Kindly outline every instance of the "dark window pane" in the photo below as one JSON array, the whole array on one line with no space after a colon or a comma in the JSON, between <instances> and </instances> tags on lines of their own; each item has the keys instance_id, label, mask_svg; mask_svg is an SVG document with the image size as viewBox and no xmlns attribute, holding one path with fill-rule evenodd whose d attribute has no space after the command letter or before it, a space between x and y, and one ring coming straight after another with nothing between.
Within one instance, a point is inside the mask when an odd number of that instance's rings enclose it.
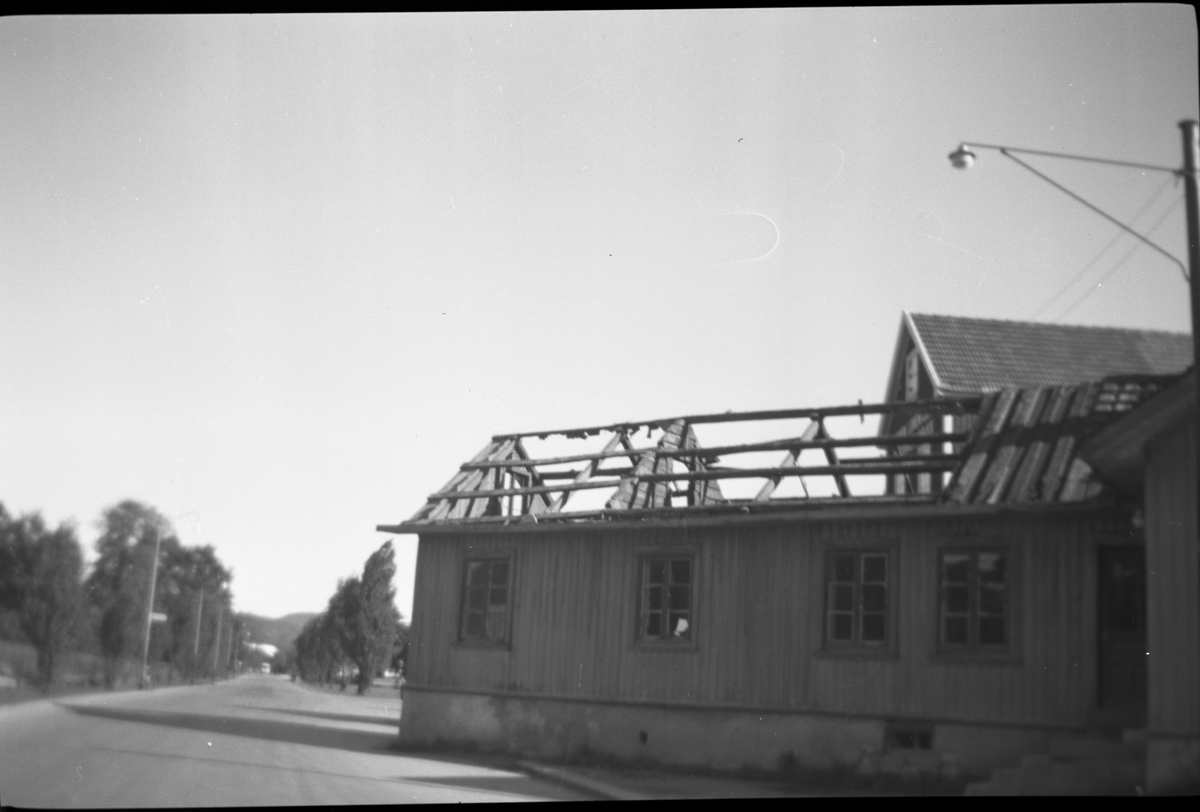
<instances>
[{"instance_id":1,"label":"dark window pane","mask_svg":"<svg viewBox=\"0 0 1200 812\"><path fill-rule=\"evenodd\" d=\"M688 560L675 560L671 562L671 579L673 584L690 584L690 568L691 562Z\"/></svg>"},{"instance_id":2,"label":"dark window pane","mask_svg":"<svg viewBox=\"0 0 1200 812\"><path fill-rule=\"evenodd\" d=\"M947 554L942 556L942 576L944 582L957 582L962 583L967 581L969 576L969 554Z\"/></svg>"},{"instance_id":3,"label":"dark window pane","mask_svg":"<svg viewBox=\"0 0 1200 812\"><path fill-rule=\"evenodd\" d=\"M980 590L980 611L983 613L1001 615L1005 612L1005 593L1003 587L998 587L990 585L981 585Z\"/></svg>"},{"instance_id":4,"label":"dark window pane","mask_svg":"<svg viewBox=\"0 0 1200 812\"><path fill-rule=\"evenodd\" d=\"M474 561L467 564L468 572L468 582L469 586L474 587L485 586L487 583L488 573L488 569L485 562Z\"/></svg>"},{"instance_id":5,"label":"dark window pane","mask_svg":"<svg viewBox=\"0 0 1200 812\"><path fill-rule=\"evenodd\" d=\"M506 632L506 612L502 611L493 611L488 613L486 625L486 639L498 641L504 640Z\"/></svg>"},{"instance_id":6,"label":"dark window pane","mask_svg":"<svg viewBox=\"0 0 1200 812\"><path fill-rule=\"evenodd\" d=\"M865 582L882 582L886 581L886 556L863 556L863 573L862 580Z\"/></svg>"},{"instance_id":7,"label":"dark window pane","mask_svg":"<svg viewBox=\"0 0 1200 812\"><path fill-rule=\"evenodd\" d=\"M833 617L832 630L832 639L848 641L852 639L852 616L848 614L835 614Z\"/></svg>"},{"instance_id":8,"label":"dark window pane","mask_svg":"<svg viewBox=\"0 0 1200 812\"><path fill-rule=\"evenodd\" d=\"M991 616L988 616L979 618L979 644L993 645L1005 643L1005 623L1003 617Z\"/></svg>"},{"instance_id":9,"label":"dark window pane","mask_svg":"<svg viewBox=\"0 0 1200 812\"><path fill-rule=\"evenodd\" d=\"M864 614L862 625L862 638L864 642L882 642L886 640L886 616L882 614Z\"/></svg>"},{"instance_id":10,"label":"dark window pane","mask_svg":"<svg viewBox=\"0 0 1200 812\"><path fill-rule=\"evenodd\" d=\"M648 574L647 579L649 583L658 584L662 583L664 579L665 563L662 559L656 559L648 562Z\"/></svg>"},{"instance_id":11,"label":"dark window pane","mask_svg":"<svg viewBox=\"0 0 1200 812\"><path fill-rule=\"evenodd\" d=\"M651 610L660 610L662 607L662 593L663 587L659 586L653 586L648 588L647 593L647 608Z\"/></svg>"},{"instance_id":12,"label":"dark window pane","mask_svg":"<svg viewBox=\"0 0 1200 812\"><path fill-rule=\"evenodd\" d=\"M473 588L468 591L467 607L469 611L482 611L485 607L486 590L479 588Z\"/></svg>"},{"instance_id":13,"label":"dark window pane","mask_svg":"<svg viewBox=\"0 0 1200 812\"><path fill-rule=\"evenodd\" d=\"M482 614L472 612L467 614L466 619L466 628L464 633L464 637L470 639L480 639L483 635L484 626Z\"/></svg>"},{"instance_id":14,"label":"dark window pane","mask_svg":"<svg viewBox=\"0 0 1200 812\"><path fill-rule=\"evenodd\" d=\"M978 559L978 571L980 581L991 583L1003 583L1005 579L1005 559L1003 555L998 553L980 553Z\"/></svg>"},{"instance_id":15,"label":"dark window pane","mask_svg":"<svg viewBox=\"0 0 1200 812\"><path fill-rule=\"evenodd\" d=\"M967 612L969 609L969 592L967 587L963 586L951 586L945 588L944 592L945 598L945 611L952 612Z\"/></svg>"},{"instance_id":16,"label":"dark window pane","mask_svg":"<svg viewBox=\"0 0 1200 812\"><path fill-rule=\"evenodd\" d=\"M490 591L490 598L489 605L492 607L499 607L503 608L506 604L507 589L503 587L493 587Z\"/></svg>"},{"instance_id":17,"label":"dark window pane","mask_svg":"<svg viewBox=\"0 0 1200 812\"><path fill-rule=\"evenodd\" d=\"M853 611L853 585L836 584L834 587L834 609L841 611Z\"/></svg>"},{"instance_id":18,"label":"dark window pane","mask_svg":"<svg viewBox=\"0 0 1200 812\"><path fill-rule=\"evenodd\" d=\"M508 578L508 561L496 561L492 563L491 572L491 584L497 586L507 586Z\"/></svg>"},{"instance_id":19,"label":"dark window pane","mask_svg":"<svg viewBox=\"0 0 1200 812\"><path fill-rule=\"evenodd\" d=\"M862 610L865 612L882 612L886 611L886 591L884 586L875 584L865 584L862 588Z\"/></svg>"},{"instance_id":20,"label":"dark window pane","mask_svg":"<svg viewBox=\"0 0 1200 812\"><path fill-rule=\"evenodd\" d=\"M947 617L944 621L944 642L950 644L968 644L968 630L967 617L958 617Z\"/></svg>"},{"instance_id":21,"label":"dark window pane","mask_svg":"<svg viewBox=\"0 0 1200 812\"><path fill-rule=\"evenodd\" d=\"M834 557L834 580L838 581L851 582L855 581L854 572L855 557L850 555L839 555Z\"/></svg>"},{"instance_id":22,"label":"dark window pane","mask_svg":"<svg viewBox=\"0 0 1200 812\"><path fill-rule=\"evenodd\" d=\"M669 600L671 610L686 610L690 608L690 589L686 586L672 586L669 591L670 595Z\"/></svg>"},{"instance_id":23,"label":"dark window pane","mask_svg":"<svg viewBox=\"0 0 1200 812\"><path fill-rule=\"evenodd\" d=\"M652 613L647 616L646 634L650 637L657 637L661 635L661 613Z\"/></svg>"}]
</instances>

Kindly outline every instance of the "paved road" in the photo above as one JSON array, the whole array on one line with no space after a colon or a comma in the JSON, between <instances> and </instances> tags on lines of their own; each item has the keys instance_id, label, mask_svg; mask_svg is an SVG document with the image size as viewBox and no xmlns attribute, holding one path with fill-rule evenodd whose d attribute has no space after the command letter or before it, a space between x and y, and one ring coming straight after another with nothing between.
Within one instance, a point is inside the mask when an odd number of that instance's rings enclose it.
<instances>
[{"instance_id":1,"label":"paved road","mask_svg":"<svg viewBox=\"0 0 1200 812\"><path fill-rule=\"evenodd\" d=\"M0 804L27 807L137 807L423 803L586 799L576 791L518 773L445 757L402 754L386 749L395 741L400 702L391 691L379 697L321 693L269 675L248 675L216 685L161 688L146 692L108 693L0 707Z\"/></svg>"}]
</instances>

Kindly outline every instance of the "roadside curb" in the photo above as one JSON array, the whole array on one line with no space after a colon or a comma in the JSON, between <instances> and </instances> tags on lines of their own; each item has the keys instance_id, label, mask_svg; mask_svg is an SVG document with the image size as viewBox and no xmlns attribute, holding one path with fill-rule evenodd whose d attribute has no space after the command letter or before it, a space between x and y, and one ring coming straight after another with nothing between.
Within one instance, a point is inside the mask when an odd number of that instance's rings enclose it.
<instances>
[{"instance_id":1,"label":"roadside curb","mask_svg":"<svg viewBox=\"0 0 1200 812\"><path fill-rule=\"evenodd\" d=\"M607 800L651 800L650 797L619 788L607 783L588 778L572 772L565 768L551 767L528 761L518 761L516 765L526 772L544 779L550 780L598 795Z\"/></svg>"}]
</instances>

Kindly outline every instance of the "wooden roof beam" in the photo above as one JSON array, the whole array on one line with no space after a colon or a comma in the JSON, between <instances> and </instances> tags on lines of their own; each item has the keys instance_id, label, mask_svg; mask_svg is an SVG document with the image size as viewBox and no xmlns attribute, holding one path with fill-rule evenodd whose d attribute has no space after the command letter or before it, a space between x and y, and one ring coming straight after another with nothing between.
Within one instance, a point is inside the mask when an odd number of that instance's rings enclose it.
<instances>
[{"instance_id":1,"label":"wooden roof beam","mask_svg":"<svg viewBox=\"0 0 1200 812\"><path fill-rule=\"evenodd\" d=\"M760 502L769 500L771 496L782 480L783 472L770 476L753 501ZM790 448L781 464L781 469L794 468L801 452L799 448ZM821 423L819 419L813 419L801 438L800 442L809 442L817 436ZM801 477L800 481L807 497L807 488Z\"/></svg>"},{"instance_id":2,"label":"wooden roof beam","mask_svg":"<svg viewBox=\"0 0 1200 812\"><path fill-rule=\"evenodd\" d=\"M574 485L579 485L588 481L597 471L602 461L598 459L591 462L591 464L578 472L572 483ZM572 490L563 490L544 513L551 514L558 513L566 503ZM606 445L601 453L606 453L611 451L619 445L625 436L623 432L617 431Z\"/></svg>"},{"instance_id":3,"label":"wooden roof beam","mask_svg":"<svg viewBox=\"0 0 1200 812\"><path fill-rule=\"evenodd\" d=\"M768 478L778 474L793 476L841 475L847 476L935 472L950 470L959 464L960 458L944 455L940 458L921 458L909 459L883 458L851 467L844 461L835 466L774 467L747 469L726 469L678 472L674 473L648 473L637 475L638 482L655 483L698 480L713 480L747 478ZM626 479L592 480L569 484L463 492L452 491L433 494L430 499L460 499L529 494L540 494L589 489L617 487L632 480Z\"/></svg>"},{"instance_id":4,"label":"wooden roof beam","mask_svg":"<svg viewBox=\"0 0 1200 812\"><path fill-rule=\"evenodd\" d=\"M533 465L554 465L622 457L635 457L654 451L661 457L710 459L728 454L764 451L785 451L795 448L803 450L812 449L863 447L888 447L913 444L913 437L908 435L843 438L828 437L803 441L799 437L753 443L722 446L669 449L658 449L653 447L637 448L627 445L624 451L598 452L528 460L472 461L463 464L460 469L469 470L498 467L515 467ZM957 432L925 435L921 435L921 443L966 442L972 436L967 432ZM550 471L542 475L549 476Z\"/></svg>"},{"instance_id":5,"label":"wooden roof beam","mask_svg":"<svg viewBox=\"0 0 1200 812\"><path fill-rule=\"evenodd\" d=\"M587 437L606 431L624 431L634 433L642 428L654 428L665 429L677 421L692 425L700 424L800 418L815 418L838 416L878 414L888 414L899 411L925 411L954 414L976 412L982 396L962 396L964 397L829 407L737 412L676 417L650 421L619 423L609 425L572 429L537 431L495 435L493 440L499 440L528 437L546 438L555 435L564 435L568 437Z\"/></svg>"}]
</instances>

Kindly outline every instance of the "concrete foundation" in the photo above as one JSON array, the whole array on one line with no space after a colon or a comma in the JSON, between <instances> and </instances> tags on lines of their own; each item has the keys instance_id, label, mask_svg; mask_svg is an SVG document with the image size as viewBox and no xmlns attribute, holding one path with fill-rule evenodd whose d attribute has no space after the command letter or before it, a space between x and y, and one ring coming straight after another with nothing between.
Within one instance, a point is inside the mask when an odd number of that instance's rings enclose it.
<instances>
[{"instance_id":1,"label":"concrete foundation","mask_svg":"<svg viewBox=\"0 0 1200 812\"><path fill-rule=\"evenodd\" d=\"M1192 794L1200 792L1200 738L1157 738L1152 735L1147 739L1146 781L1148 793L1154 795Z\"/></svg>"},{"instance_id":2,"label":"concrete foundation","mask_svg":"<svg viewBox=\"0 0 1200 812\"><path fill-rule=\"evenodd\" d=\"M922 750L887 747L887 720L795 713L745 711L733 709L676 708L405 688L399 738L404 745L469 747L548 759L588 754L626 761L699 767L721 771L754 770L773 771L785 767L808 769L853 769L862 773L941 774L950 777L987 774L993 769L1018 763L1024 753L1045 751L1052 735L1045 731L956 724L933 725L932 748Z\"/></svg>"}]
</instances>

